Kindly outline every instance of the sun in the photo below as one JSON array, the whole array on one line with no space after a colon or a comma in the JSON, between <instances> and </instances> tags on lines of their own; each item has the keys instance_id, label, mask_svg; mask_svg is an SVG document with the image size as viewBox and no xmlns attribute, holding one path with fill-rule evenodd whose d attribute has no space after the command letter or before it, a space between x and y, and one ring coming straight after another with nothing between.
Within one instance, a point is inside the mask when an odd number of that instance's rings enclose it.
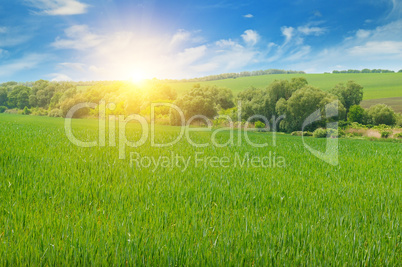
<instances>
[{"instance_id":1,"label":"sun","mask_svg":"<svg viewBox=\"0 0 402 267\"><path fill-rule=\"evenodd\" d=\"M130 81L133 83L137 84L141 83L145 80L147 79L145 74L143 72L139 71L134 71L130 78Z\"/></svg>"},{"instance_id":2,"label":"sun","mask_svg":"<svg viewBox=\"0 0 402 267\"><path fill-rule=\"evenodd\" d=\"M139 83L143 81L144 80L144 76L141 73L137 72L133 74L132 75L130 79L131 82L135 83Z\"/></svg>"}]
</instances>

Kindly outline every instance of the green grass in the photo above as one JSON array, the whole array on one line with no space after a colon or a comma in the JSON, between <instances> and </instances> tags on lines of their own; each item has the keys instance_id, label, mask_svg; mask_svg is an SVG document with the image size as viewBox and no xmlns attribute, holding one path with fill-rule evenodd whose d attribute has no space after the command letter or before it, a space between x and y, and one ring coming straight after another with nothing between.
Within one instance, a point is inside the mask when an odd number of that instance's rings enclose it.
<instances>
[{"instance_id":1,"label":"green grass","mask_svg":"<svg viewBox=\"0 0 402 267\"><path fill-rule=\"evenodd\" d=\"M360 84L364 87L364 100L395 97L402 97L402 73L372 73L368 74L283 74L259 76L238 78L205 82L201 82L200 84L221 86L230 88L236 94L252 86L259 88L265 88L276 79L277 80L290 79L294 77L305 77L311 85L315 86L323 90L328 90L334 87L338 83L342 82L345 83L350 80L352 80ZM170 85L180 93L182 93L190 89L195 83L173 83Z\"/></svg>"},{"instance_id":2,"label":"green grass","mask_svg":"<svg viewBox=\"0 0 402 267\"><path fill-rule=\"evenodd\" d=\"M278 135L276 148L272 146L271 133L250 133L250 139L256 142L269 142L271 146L264 148L253 148L244 141L242 146L194 148L184 140L170 148L154 148L148 143L138 148L128 148L126 153L137 152L144 156L169 156L172 152L186 157L193 156L195 152L202 152L204 156L226 156L232 159L237 152L240 156L264 156L271 152L286 159L286 168L261 168L245 167L217 168L197 166L191 161L188 170L159 168L154 172L148 168L130 167L130 160L118 160L118 149L114 147L79 148L71 144L64 135L64 119L0 114L0 265L163 265L372 265L398 265L401 261L401 198L402 178L401 158L402 144L340 139L339 166L331 166L312 156L304 147L300 137ZM96 120L77 120L73 123L75 136L90 140L97 137ZM157 127L156 141L174 139L178 132L177 127ZM324 150L326 140L307 138L307 143L317 149ZM190 136L197 142L209 141L211 133L194 133ZM137 124L130 124L126 135L138 138L140 129ZM230 137L229 132L224 132L217 136L222 143Z\"/></svg>"}]
</instances>

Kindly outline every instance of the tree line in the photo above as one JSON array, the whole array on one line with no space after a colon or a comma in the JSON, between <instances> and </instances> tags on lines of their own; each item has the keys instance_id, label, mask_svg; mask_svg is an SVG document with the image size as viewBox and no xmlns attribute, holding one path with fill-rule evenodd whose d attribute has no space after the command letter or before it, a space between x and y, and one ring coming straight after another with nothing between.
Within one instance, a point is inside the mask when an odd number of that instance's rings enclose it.
<instances>
[{"instance_id":1,"label":"tree line","mask_svg":"<svg viewBox=\"0 0 402 267\"><path fill-rule=\"evenodd\" d=\"M241 116L240 121L244 123L251 118L250 122L254 123L258 122L267 123L262 117L266 118L272 123L274 119L284 115L284 119L280 121L278 130L285 132L300 131L306 118L317 110L321 111L321 119L308 126L307 130L313 130L320 127L324 127L329 122L335 120L354 122L367 125L402 125L401 115L394 112L391 107L381 104L365 109L360 106L363 96L363 87L352 81L335 85L330 91L324 91L310 85L305 78L300 77L289 80L276 80L264 88L257 88L251 87L241 92L235 97L229 88L196 84L187 92L179 96L175 90L168 84L155 81L141 88L129 82L100 82L93 86L81 89L74 83L39 80L29 86L13 82L0 84L0 112L13 110L23 114L43 115L59 117L64 117L74 105L85 102L99 103L102 99L109 103L115 103L114 109L108 109L108 114L122 115L139 114L146 116L150 116L150 104L155 102L172 103L179 107L187 120L196 115L202 115L217 122L223 119L215 119L219 114L235 122L239 121L238 114L241 109ZM180 115L173 109L166 107L156 107L156 118L172 125L180 125ZM74 117L98 116L97 110L83 109L76 113ZM332 104L337 110L337 117L331 118L325 118L325 108Z\"/></svg>"},{"instance_id":2,"label":"tree line","mask_svg":"<svg viewBox=\"0 0 402 267\"><path fill-rule=\"evenodd\" d=\"M305 72L303 71L281 70L283 69L267 69L267 70L245 71L237 73L226 73L215 75L211 75L197 78L187 79L176 80L172 79L167 79L163 81L167 82L201 82L218 80L229 79L234 79L244 77L258 76L276 74L305 74Z\"/></svg>"},{"instance_id":3,"label":"tree line","mask_svg":"<svg viewBox=\"0 0 402 267\"><path fill-rule=\"evenodd\" d=\"M346 70L337 71L339 70L333 70L332 74L350 73L394 73L396 72L392 70L380 69L369 69L365 68L367 69L359 70L352 69ZM402 73L402 69L398 71L398 73Z\"/></svg>"}]
</instances>

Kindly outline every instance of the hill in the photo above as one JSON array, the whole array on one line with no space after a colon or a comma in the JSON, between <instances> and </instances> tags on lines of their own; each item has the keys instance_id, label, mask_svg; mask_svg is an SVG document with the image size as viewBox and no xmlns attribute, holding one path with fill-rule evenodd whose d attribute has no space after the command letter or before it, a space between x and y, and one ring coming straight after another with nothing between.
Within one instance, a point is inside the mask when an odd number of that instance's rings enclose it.
<instances>
[{"instance_id":1,"label":"hill","mask_svg":"<svg viewBox=\"0 0 402 267\"><path fill-rule=\"evenodd\" d=\"M360 84L364 87L364 100L384 98L402 97L402 73L353 73L349 74L278 74L259 76L237 78L204 82L198 82L200 85L216 85L222 87L227 87L233 90L235 95L251 86L258 88L264 88L275 80L289 80L295 77L304 77L308 80L309 84L317 87L323 90L328 90L335 86L338 83L352 80ZM175 89L180 93L184 92L190 89L196 82L181 82L177 83L171 83L171 87Z\"/></svg>"}]
</instances>

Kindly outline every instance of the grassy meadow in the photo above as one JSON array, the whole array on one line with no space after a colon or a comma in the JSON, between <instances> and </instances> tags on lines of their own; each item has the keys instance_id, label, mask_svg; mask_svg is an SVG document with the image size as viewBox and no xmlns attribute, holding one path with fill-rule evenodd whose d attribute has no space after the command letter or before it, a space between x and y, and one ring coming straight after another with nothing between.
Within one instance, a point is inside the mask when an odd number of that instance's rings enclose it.
<instances>
[{"instance_id":1,"label":"grassy meadow","mask_svg":"<svg viewBox=\"0 0 402 267\"><path fill-rule=\"evenodd\" d=\"M275 80L289 80L295 77L305 77L310 84L326 91L332 88L339 83L345 83L350 80L352 80L364 87L364 100L376 99L383 98L402 97L402 73L349 73L345 74L278 74L258 76L237 78L204 82L198 82L202 85L215 85L229 88L236 94L252 86L259 88L265 88ZM173 83L170 85L180 93L187 91L196 83L188 82L182 82L180 83Z\"/></svg>"},{"instance_id":2,"label":"grassy meadow","mask_svg":"<svg viewBox=\"0 0 402 267\"><path fill-rule=\"evenodd\" d=\"M64 119L0 114L0 265L7 265L160 265L336 265L382 265L397 266L402 260L402 193L401 143L384 142L344 139L339 139L339 166L332 166L315 157L304 148L301 137L278 134L275 147L270 133L248 133L254 143L268 142L270 146L263 148L254 148L246 143L243 136L241 146L195 148L184 139L173 147L161 148L152 147L149 140L139 148L127 148L126 160L119 160L117 147L80 148L72 144L64 133ZM187 168L147 168L131 165L130 151L147 158L176 155L193 158L196 152L207 162L211 156L226 156L234 163L237 157L270 156L285 159L285 165L262 168L250 165L215 168L208 163L197 164L191 159ZM96 140L98 133L97 120L73 120L74 135L83 140ZM157 126L156 141L165 142L175 139L179 131L177 127ZM136 124L129 124L126 132L130 140L139 139L141 128ZM198 143L210 141L211 132L195 132L190 137ZM305 138L306 143L316 149L325 150L325 139ZM230 138L230 133L224 130L216 138L223 143ZM397 95L398 90L384 83L390 94ZM402 78L402 74L382 74L378 76L398 75ZM310 84L319 85L309 78ZM248 79L235 79L236 83ZM236 143L239 135L235 132Z\"/></svg>"}]
</instances>

